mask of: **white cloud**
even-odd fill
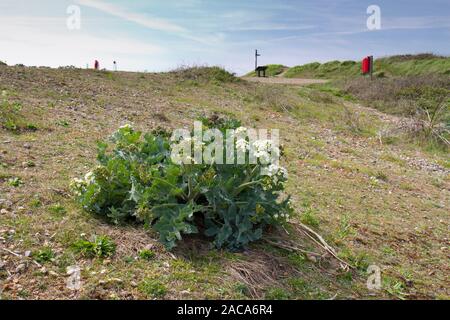
[[[312,25],[299,25],[291,24],[271,23],[251,23],[253,24],[238,25],[227,28],[227,31],[291,31],[308,30],[316,28]]]
[[[408,17],[386,18],[382,18],[382,29],[388,30],[403,29],[420,29],[443,28],[450,28],[450,17],[432,17],[426,16],[424,17]]]
[[[130,12],[118,6],[110,4],[97,0],[75,0],[76,3],[80,5],[90,7],[125,20],[133,22],[146,28],[174,34],[182,38],[207,45],[216,44],[221,44],[226,36],[220,32],[210,33],[199,35],[194,35],[190,31],[179,25],[164,19],[143,15],[136,13]],[[195,1],[191,3],[187,3],[186,5],[195,5]]]
[[[76,3],[85,6],[93,8],[117,17],[136,23],[147,28],[161,31],[172,32],[187,32],[184,28],[167,20],[159,18],[146,16],[136,13],[129,12],[118,6],[100,1],[96,0],[75,0]]]

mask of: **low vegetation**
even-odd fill
[[[252,242],[261,239],[265,227],[285,223],[290,214],[289,198],[279,199],[287,179],[286,170],[274,164],[261,164],[262,158],[269,158],[275,150],[271,147],[270,140],[258,140],[254,142],[258,164],[241,164],[231,165],[212,163],[196,164],[192,163],[191,156],[185,155],[184,164],[174,163],[171,157],[170,141],[167,133],[150,133],[143,135],[129,126],[123,126],[112,136],[113,152],[105,153],[109,145],[101,143],[98,158],[100,165],[86,175],[84,179],[74,179],[72,187],[81,205],[87,210],[98,215],[105,216],[117,223],[136,219],[155,229],[160,234],[160,240],[168,250],[173,249],[184,234],[202,233],[206,236],[214,238],[213,243],[217,248],[240,249]],[[204,129],[220,129],[225,138],[227,130],[246,131],[238,121],[224,119],[211,121],[205,119],[203,123]],[[236,147],[223,153],[221,163],[226,163],[226,152],[236,154],[238,148],[248,149],[249,139],[237,137]],[[190,151],[194,140],[190,138],[178,142],[182,144],[189,144]],[[215,147],[213,141],[202,146],[204,150]],[[226,148],[225,140],[222,147]]]
[[[180,78],[184,81],[189,81],[193,84],[197,84],[200,82],[207,82],[220,83],[235,82],[239,81],[239,78],[235,77],[235,75],[228,72],[222,68],[214,66],[215,67],[183,66],[171,72],[173,74]]]
[[[412,139],[425,146],[438,147],[444,152],[448,152],[450,147],[450,82],[448,76],[432,75],[423,75],[419,76],[407,76],[383,79],[376,79],[372,81],[365,79],[351,79],[338,84],[346,93],[355,97],[368,107],[372,107],[389,114],[393,114],[405,118],[398,123],[397,130],[405,134],[406,138]]]
[[[58,69],[4,66],[0,68],[0,92],[7,91],[8,113],[2,113],[0,129],[0,290],[2,299],[30,298],[35,299],[243,299],[259,298],[282,299],[418,299],[423,298],[448,299],[448,210],[450,183],[448,154],[439,149],[424,148],[396,129],[407,119],[401,108],[391,112],[396,100],[374,95],[380,104],[377,110],[366,102],[360,87],[340,86],[336,82],[305,87],[247,82],[219,69],[201,68],[156,74],[83,70],[74,68]],[[174,129],[192,127],[193,121],[202,117],[213,119],[216,114],[222,119],[236,119],[246,128],[279,129],[284,157],[280,164],[288,170],[289,178],[284,184],[283,195],[291,195],[291,212],[286,222],[275,227],[265,223],[263,237],[237,250],[228,250],[228,244],[235,243],[234,232],[220,250],[210,244],[218,235],[205,235],[205,217],[212,213],[207,209],[196,211],[189,223],[198,228],[197,234],[183,234],[170,251],[159,241],[161,234],[150,221],[146,224],[131,215],[131,205],[160,204],[169,197],[178,204],[188,204],[179,194],[189,193],[187,183],[178,183],[174,189],[158,184],[158,191],[147,178],[167,176],[170,164],[151,159],[163,167],[147,172],[138,157],[152,153],[144,148],[160,146],[154,141],[165,141]],[[99,185],[100,194],[111,187],[118,197],[88,198],[96,201],[86,203],[87,209],[99,214],[89,214],[72,195],[69,185],[73,178],[83,177],[91,169],[97,182],[103,173],[110,175],[112,183]],[[419,91],[402,86],[394,90],[405,101],[425,100],[417,105],[430,113],[428,102],[436,98],[434,89],[449,88],[444,84],[424,86],[414,82]],[[14,104],[20,105],[15,121],[35,125],[38,130],[10,129],[3,122]],[[370,291],[366,285],[371,264],[380,268],[382,288]],[[67,287],[68,270],[81,269],[81,288],[75,291]],[[221,169],[214,168],[213,190],[226,189]],[[115,142],[107,139],[126,123],[131,125],[126,135]],[[205,191],[197,198],[196,205],[207,206],[217,200],[202,197],[219,193]],[[141,196],[142,186],[155,199],[136,201],[126,198]],[[234,168],[236,185],[242,185],[242,168]],[[132,166],[133,170],[122,175],[120,166]],[[213,173],[203,168],[194,179]],[[264,218],[274,217],[273,210],[265,208]],[[123,214],[127,217],[121,224],[111,223]],[[262,212],[255,202],[249,213]],[[137,132],[149,133],[147,142],[144,133],[134,143]],[[177,183],[190,176],[179,173]],[[250,221],[253,232],[261,226]],[[383,90],[384,82],[373,82]],[[232,206],[236,197],[225,203]]]
[[[326,85],[312,86],[322,91],[350,100],[359,101],[367,107],[375,108],[385,113],[396,115],[405,118],[398,123],[396,130],[404,134],[404,138],[412,140],[427,148],[436,149],[447,152],[450,145],[449,139],[450,121],[450,84],[449,80],[450,68],[450,58],[431,54],[420,54],[416,55],[401,55],[375,59],[374,70],[374,80],[361,76],[361,64],[354,61],[333,61],[322,64],[317,62],[289,68],[283,75],[287,78],[316,78],[331,79],[332,81]],[[358,132],[356,121],[349,118],[349,122]]]
[[[401,55],[375,59],[374,66],[374,74],[377,78],[421,75],[432,74],[450,75],[450,57],[446,57],[429,54],[420,54],[416,55]],[[318,62],[288,68],[284,75],[287,78],[307,78],[334,79],[353,78],[361,75],[361,63],[354,61],[332,61],[323,64]]]

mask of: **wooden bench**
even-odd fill
[[[261,77],[261,72],[263,73],[263,77],[266,77],[266,71],[268,67],[266,66],[259,66],[255,69],[255,73],[256,72],[258,77]]]

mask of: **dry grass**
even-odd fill
[[[341,85],[346,92],[356,97],[366,105],[377,109],[386,113],[411,118],[408,120],[402,121],[396,129],[397,132],[402,132],[411,138],[430,144],[430,143],[440,145],[447,151],[450,146],[449,138],[450,136],[450,130],[448,122],[450,118],[450,82],[447,76],[437,75],[424,75],[420,76],[407,76],[398,78],[378,79],[371,81],[367,79],[357,79],[342,81]]]

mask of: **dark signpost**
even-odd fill
[[[258,52],[257,48],[255,51],[255,71],[258,67],[258,57],[261,56]]]
[[[258,50],[255,50],[255,72],[256,72],[258,77],[261,77],[261,72],[263,73],[263,77],[266,77],[266,74],[267,66],[258,66],[258,57],[261,56],[258,52]]]

